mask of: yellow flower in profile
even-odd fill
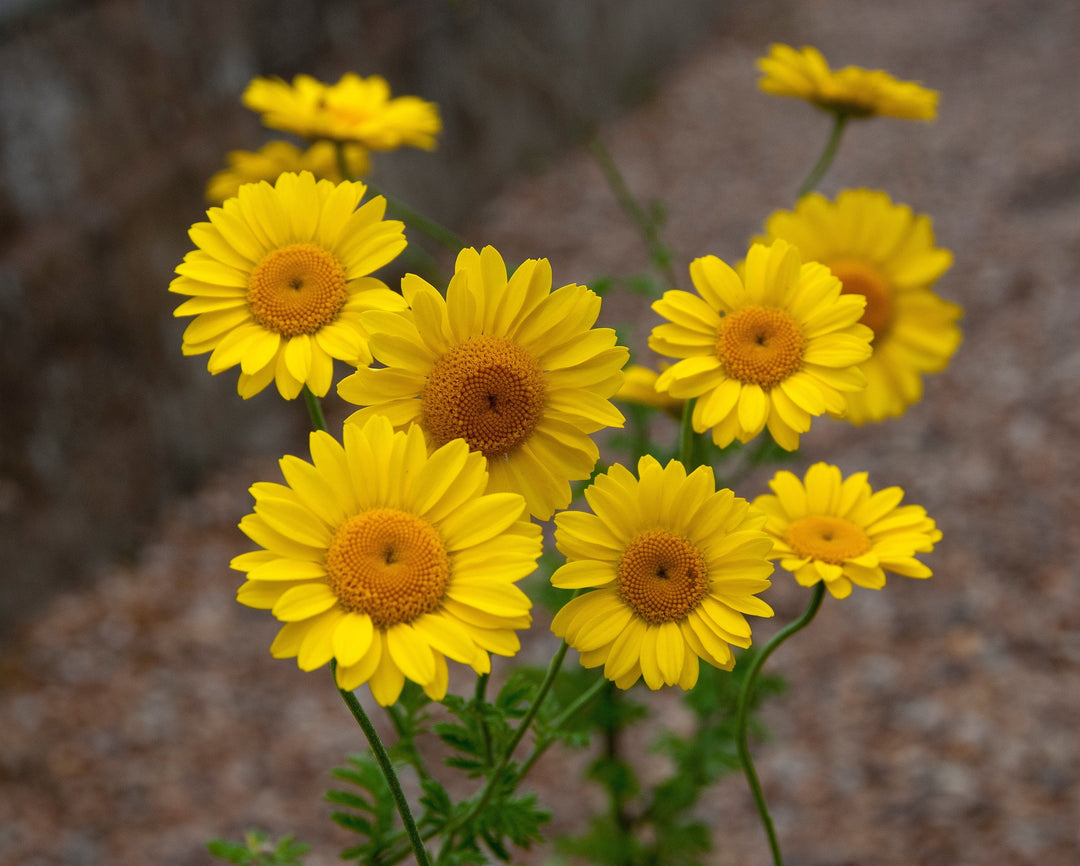
[[[486,674],[490,669],[489,652],[509,657],[520,649],[516,630],[529,626],[531,601],[515,584],[533,571],[542,549],[540,529],[528,521],[522,496],[509,493],[487,494],[484,461],[457,440],[430,453],[420,429],[395,433],[386,418],[374,418],[366,425],[347,425],[343,445],[323,431],[310,435],[312,463],[288,455],[280,462],[286,484],[258,483],[251,488],[255,511],[242,519],[240,529],[262,549],[237,556],[230,565],[248,576],[236,595],[241,604],[270,611],[284,623],[270,649],[276,658],[297,658],[300,669],[311,671],[336,659],[338,687],[351,691],[367,681],[377,702],[386,707],[397,700],[406,678],[418,683],[433,700],[441,699],[447,691],[447,657]]]
[[[864,388],[865,380],[857,365],[869,358],[872,330],[858,323],[866,302],[860,295],[841,295],[841,282],[824,266],[814,262],[803,263],[797,248],[780,239],[771,245],[753,244],[746,259],[744,279],[714,255],[696,259],[690,266],[691,278],[700,295],[670,290],[652,308],[670,322],[654,327],[648,346],[662,355],[683,359],[662,373],[655,385],[677,399],[697,398],[692,417],[693,429],[700,433],[710,429],[715,443],[723,448],[736,439],[745,443],[767,428],[776,442],[787,451],[797,449],[800,435],[809,429],[812,417],[827,413],[841,416],[845,408],[844,393]]]
[[[779,471],[769,483],[775,495],[758,496],[753,504],[769,517],[764,529],[776,540],[772,555],[801,585],[811,586],[822,580],[833,597],[844,598],[852,592],[852,584],[877,590],[885,586],[885,570],[913,578],[930,578],[931,569],[914,557],[916,553],[930,552],[942,534],[922,507],[914,505],[900,506],[904,493],[900,487],[892,487],[873,493],[865,472],[853,474],[844,480],[838,467],[819,462],[810,467],[803,481],[789,471]]]
[[[614,397],[614,401],[646,406],[663,411],[677,419],[681,414],[685,401],[671,397],[670,395],[656,388],[656,382],[660,374],[650,368],[637,364],[626,367],[624,383]]]
[[[369,274],[394,259],[406,246],[402,222],[382,220],[387,202],[379,196],[358,207],[366,188],[363,183],[316,181],[310,172],[281,174],[274,186],[266,182],[241,186],[237,196],[208,211],[208,221],[193,225],[189,234],[197,249],[187,254],[169,288],[173,292],[191,297],[176,309],[174,316],[196,316],[182,335],[184,355],[211,353],[207,367],[213,375],[240,364],[238,391],[243,398],[254,396],[273,381],[284,398],[293,400],[306,384],[316,396],[326,395],[332,381],[334,358],[356,365],[371,363],[367,334],[360,325],[359,315],[366,310],[401,310],[405,305],[402,298]]]
[[[262,114],[262,121],[268,127],[296,133],[307,138],[357,142],[371,150],[389,150],[404,146],[413,146],[429,150],[434,149],[437,135],[441,130],[441,120],[436,105],[414,96],[391,97],[388,82],[380,76],[361,77],[347,72],[336,84],[328,85],[308,75],[297,75],[290,84],[277,77],[260,77],[251,81],[241,98],[245,106]]]
[[[303,151],[291,143],[284,141],[271,141],[257,151],[235,150],[227,153],[227,167],[214,175],[208,183],[206,197],[211,203],[219,204],[236,195],[241,185],[265,180],[273,184],[282,173],[309,171],[318,179],[325,179],[337,183],[345,179],[341,176],[336,148],[332,142],[320,141]],[[345,146],[345,157],[350,179],[361,177],[370,172],[370,159],[366,149],[354,143]]]
[[[609,400],[621,384],[629,350],[617,345],[615,331],[593,327],[600,311],[600,298],[584,286],[571,284],[552,291],[552,272],[547,259],[525,261],[508,280],[504,261],[494,248],[466,249],[460,253],[445,297],[418,276],[408,275],[402,281],[403,294],[411,310],[405,314],[368,313],[363,324],[371,335],[371,351],[382,368],[362,368],[339,383],[338,394],[349,402],[363,406],[350,421],[386,414],[399,429],[418,422],[434,447],[459,438],[486,458],[492,491],[516,491],[524,494],[530,513],[543,521],[571,501],[570,481],[589,478],[600,452],[589,435],[607,426],[621,427],[625,419]]]
[[[758,84],[763,91],[776,95],[802,98],[827,111],[857,118],[878,115],[907,119],[930,121],[936,118],[938,93],[915,82],[903,81],[882,70],[869,70],[851,65],[833,72],[821,53],[811,46],[797,50],[784,44],[773,44],[768,56],[757,60],[757,66],[764,75]]]
[[[586,489],[585,496],[592,513],[568,510],[555,516],[557,548],[568,560],[550,579],[557,588],[591,590],[569,601],[554,617],[551,630],[580,652],[583,667],[604,666],[604,675],[622,689],[630,688],[641,676],[652,690],[668,684],[691,689],[698,679],[699,659],[726,671],[735,665],[731,646],[750,647],[752,631],[744,615],[773,616],[771,607],[755,596],[769,587],[773,565],[767,560],[773,544],[762,528],[765,517],[727,489],[716,491],[712,468],[703,465],[688,475],[683,464],[673,460],[664,467],[647,455],[638,462],[638,478],[621,465],[615,465]]]
[[[858,189],[842,191],[833,203],[817,192],[803,197],[792,211],[777,211],[766,221],[764,243],[782,239],[796,245],[805,258],[827,265],[842,282],[843,292],[864,295],[868,302],[861,321],[874,331],[873,354],[861,367],[868,384],[864,391],[846,393],[847,420],[859,424],[900,415],[923,395],[921,374],[943,371],[962,339],[956,323],[962,314],[961,308],[938,297],[929,287],[952,265],[952,253],[936,246],[930,217],[914,214],[909,206],[893,204],[885,192]]]

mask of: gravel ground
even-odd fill
[[[602,132],[633,189],[668,206],[667,236],[685,283],[685,263],[706,252],[737,259],[769,210],[786,205],[826,134],[827,120],[803,104],[758,94],[753,61],[771,41],[818,45],[838,66],[852,61],[921,80],[943,92],[941,119],[933,126],[884,120],[852,128],[823,190],[869,185],[934,216],[939,242],[955,251],[957,261],[938,289],[965,307],[965,341],[948,372],[929,381],[926,399],[900,420],[863,429],[824,421],[805,437],[798,468],[826,458],[849,472],[866,469],[875,485],[900,484],[937,519],[946,537],[931,558],[932,581],[890,580],[888,588],[826,603],[813,626],[780,651],[772,664],[791,688],[765,710],[772,741],[757,746],[758,766],[789,864],[1074,864],[1080,861],[1080,759],[1075,731],[1080,705],[1080,594],[1077,589],[1080,398],[1080,307],[1076,294],[1080,218],[1079,5],[1070,2],[814,0],[742,11],[668,77],[650,102]],[[92,588],[62,597],[22,629],[0,665],[0,862],[14,864],[194,864],[207,862],[202,840],[258,826],[295,832],[317,845],[309,864],[329,864],[348,839],[326,820],[326,771],[362,742],[324,674],[305,674],[268,656],[273,622],[230,601],[238,579],[224,566],[245,544],[233,527],[248,507],[247,484],[276,476],[274,466],[251,462],[211,481],[197,496],[176,504],[137,561],[108,570]],[[509,260],[549,256],[558,284],[646,269],[639,242],[591,160],[579,151],[536,178],[523,180],[480,213],[468,236],[497,246]],[[709,794],[719,864],[764,864],[768,853],[742,779],[732,777]],[[554,809],[558,828],[577,827],[574,762],[551,754],[532,783]],[[763,638],[800,611],[806,595],[780,573],[770,596],[778,615],[754,630]],[[607,319],[640,322],[631,339],[640,347],[651,323],[644,304],[632,299],[606,307]],[[538,631],[523,653],[540,661],[554,645]],[[736,491],[749,498],[764,490],[765,477],[757,474]]]

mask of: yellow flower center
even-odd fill
[[[336,257],[314,243],[292,244],[269,252],[253,269],[248,282],[247,299],[254,319],[262,327],[287,337],[314,333],[324,326],[334,321],[348,297],[345,270]]]
[[[861,261],[844,259],[830,263],[829,268],[842,284],[842,292],[862,295],[866,297],[866,307],[860,322],[874,330],[874,339],[877,340],[889,330],[892,320],[892,294],[887,282],[877,269]]]
[[[717,334],[716,354],[730,376],[745,383],[753,383],[769,388],[784,380],[800,367],[807,340],[799,326],[786,311],[768,307],[748,306],[724,317]]]
[[[862,528],[845,519],[831,516],[814,515],[792,522],[785,534],[785,541],[798,555],[837,565],[864,554],[872,548],[872,542]]]
[[[481,452],[488,458],[496,458],[506,454],[528,439],[541,417],[544,405],[545,383],[537,362],[526,350],[501,337],[480,336],[452,348],[435,363],[422,396],[422,424],[437,446],[457,438],[465,439],[471,450]]]
[[[617,567],[617,584],[619,597],[647,622],[657,624],[682,620],[697,607],[706,594],[709,584],[705,560],[698,548],[681,536],[667,531],[648,531],[640,534],[629,543]]]
[[[337,531],[328,548],[326,559],[329,586],[346,610],[368,614],[376,626],[384,629],[397,624],[406,623],[437,608],[443,598],[450,574],[449,556],[438,533],[430,523],[409,513],[389,508],[371,509],[349,518]]]

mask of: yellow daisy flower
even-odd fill
[[[846,394],[848,421],[858,424],[900,415],[923,395],[921,374],[943,371],[962,339],[957,323],[963,309],[938,297],[929,287],[950,267],[953,257],[950,251],[935,246],[931,220],[904,205],[893,204],[885,192],[859,189],[842,191],[833,203],[817,192],[803,197],[792,211],[776,211],[765,224],[766,237],[755,239],[766,242],[783,239],[796,245],[805,258],[826,264],[842,282],[843,292],[864,295],[868,302],[861,322],[874,330],[873,355],[860,366],[868,382],[865,390]]]
[[[769,483],[775,494],[758,496],[753,504],[769,517],[764,529],[776,540],[772,555],[801,585],[811,586],[822,580],[833,597],[844,598],[851,594],[853,584],[872,589],[884,587],[886,570],[912,578],[930,578],[931,570],[913,555],[931,551],[942,534],[920,505],[899,506],[905,492],[896,486],[873,493],[865,473],[855,473],[844,480],[838,467],[819,462],[809,468],[803,481],[789,471],[779,471]]]
[[[650,368],[640,365],[631,365],[625,369],[625,380],[613,399],[617,402],[636,404],[657,409],[677,418],[681,415],[685,401],[674,398],[656,388],[656,382],[660,374]],[[661,364],[663,370],[668,364]]]
[[[877,115],[928,121],[936,119],[938,93],[913,82],[899,80],[883,70],[869,70],[850,65],[834,72],[818,50],[808,46],[798,50],[784,44],[773,44],[768,56],[757,60],[757,66],[763,74],[759,87],[767,93],[804,99],[825,110],[857,118]]]
[[[584,286],[570,285],[551,291],[551,267],[546,259],[525,261],[508,280],[504,261],[493,247],[464,250],[460,254],[444,299],[434,287],[412,274],[401,281],[410,314],[370,313],[364,317],[373,355],[384,367],[359,370],[339,383],[338,394],[348,402],[367,407],[353,414],[351,421],[385,413],[399,429],[418,422],[435,447],[460,437],[486,458],[491,490],[522,492],[532,515],[544,520],[571,501],[570,481],[589,478],[599,453],[589,434],[608,426],[621,427],[625,419],[609,400],[621,383],[629,350],[617,345],[614,330],[593,328],[600,309],[600,298]]]
[[[241,185],[265,180],[272,183],[284,172],[310,171],[318,179],[326,179],[336,183],[343,180],[339,168],[336,146],[332,142],[320,141],[303,151],[287,141],[271,141],[257,151],[235,150],[227,153],[227,167],[214,175],[208,183],[206,197],[211,203],[219,204],[236,195]],[[370,159],[367,151],[359,145],[349,143],[345,148],[345,157],[350,178],[362,177],[370,171]]]
[[[248,399],[274,381],[283,397],[293,400],[306,384],[316,396],[326,395],[332,380],[334,358],[356,365],[371,363],[367,334],[359,325],[359,315],[366,310],[399,310],[406,307],[402,298],[369,274],[394,259],[406,246],[402,222],[383,220],[386,200],[379,196],[358,207],[366,188],[363,183],[316,181],[310,172],[281,174],[274,186],[264,182],[242,186],[235,197],[208,211],[208,221],[193,225],[189,234],[197,249],[187,254],[169,288],[173,292],[191,297],[174,311],[175,316],[196,316],[183,333],[184,355],[211,353],[207,367],[213,375],[240,364],[239,395]]]
[[[677,399],[697,398],[692,417],[694,430],[700,433],[710,429],[715,443],[723,448],[736,439],[745,443],[767,428],[779,446],[791,451],[798,447],[799,435],[809,429],[811,418],[825,412],[840,416],[845,408],[844,393],[862,388],[866,381],[857,366],[871,355],[872,330],[858,323],[866,302],[860,295],[841,295],[841,283],[825,266],[812,262],[803,263],[797,248],[780,239],[770,246],[753,244],[746,259],[744,279],[714,255],[696,259],[690,266],[691,278],[700,295],[670,290],[652,308],[670,322],[653,328],[648,346],[662,355],[683,359],[662,373],[655,385]]]
[[[436,104],[411,96],[391,98],[388,82],[380,76],[361,77],[348,72],[335,84],[329,85],[306,75],[296,75],[291,85],[277,77],[262,77],[251,80],[242,97],[243,105],[262,114],[262,121],[268,127],[293,132],[310,139],[326,138],[336,141],[355,141],[372,150],[389,150],[404,146],[413,146],[429,150],[434,149],[437,135],[441,130],[441,121]]]
[[[311,434],[312,463],[288,455],[280,463],[286,484],[258,483],[251,488],[255,510],[241,521],[240,529],[262,549],[235,557],[231,567],[248,574],[236,597],[245,606],[269,610],[284,624],[270,648],[276,658],[297,658],[300,669],[311,671],[336,659],[338,687],[351,691],[367,681],[377,702],[386,707],[397,700],[406,678],[418,683],[433,700],[441,699],[447,691],[447,657],[486,674],[490,669],[489,653],[512,657],[520,648],[515,630],[529,626],[531,601],[515,584],[534,570],[542,548],[540,529],[528,521],[522,496],[509,493],[486,494],[487,475],[483,459],[455,440],[429,454],[422,431],[394,432],[388,420],[377,417],[365,425],[348,425],[342,445],[324,431]]]
[[[735,665],[731,646],[750,647],[752,631],[744,615],[773,616],[771,607],[754,596],[768,588],[773,567],[767,558],[773,544],[762,528],[765,518],[726,488],[716,491],[712,468],[703,465],[687,476],[684,465],[673,460],[664,467],[648,455],[638,462],[639,479],[621,465],[615,465],[586,490],[585,497],[593,513],[566,511],[555,516],[557,548],[568,560],[550,579],[559,588],[591,590],[571,600],[556,615],[550,628],[580,652],[583,667],[604,666],[604,675],[621,688],[630,688],[641,676],[652,690],[668,684],[692,689],[698,679],[699,659],[726,671]]]

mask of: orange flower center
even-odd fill
[[[868,552],[872,546],[872,542],[862,528],[845,519],[831,516],[815,515],[796,520],[789,526],[785,534],[785,542],[800,556],[838,565]]]
[[[657,624],[682,620],[697,607],[706,594],[709,584],[705,560],[698,548],[681,536],[667,531],[648,531],[640,534],[629,543],[617,567],[617,584],[619,597],[647,622]]]
[[[716,355],[730,376],[745,383],[754,383],[767,388],[777,384],[799,369],[807,341],[799,326],[786,311],[769,307],[748,306],[724,317],[718,331],[716,345]]]
[[[886,334],[891,327],[893,310],[892,295],[888,283],[877,269],[861,261],[845,259],[829,263],[829,268],[842,284],[842,293],[863,295],[866,299],[866,307],[860,322],[873,330],[875,342]]]
[[[262,327],[286,337],[311,334],[334,321],[348,297],[345,270],[337,258],[316,244],[303,243],[272,250],[255,266],[248,280],[247,299],[254,319]]]
[[[406,623],[437,608],[443,598],[450,575],[449,556],[438,533],[430,523],[409,513],[389,508],[377,508],[351,517],[338,529],[329,546],[326,559],[329,586],[345,610],[368,614],[377,627],[385,629],[397,624]]]
[[[453,348],[435,362],[422,396],[422,425],[438,447],[456,438],[465,439],[471,450],[481,452],[489,459],[506,455],[528,439],[542,416],[546,388],[537,360],[522,348],[503,338],[481,335]]]

